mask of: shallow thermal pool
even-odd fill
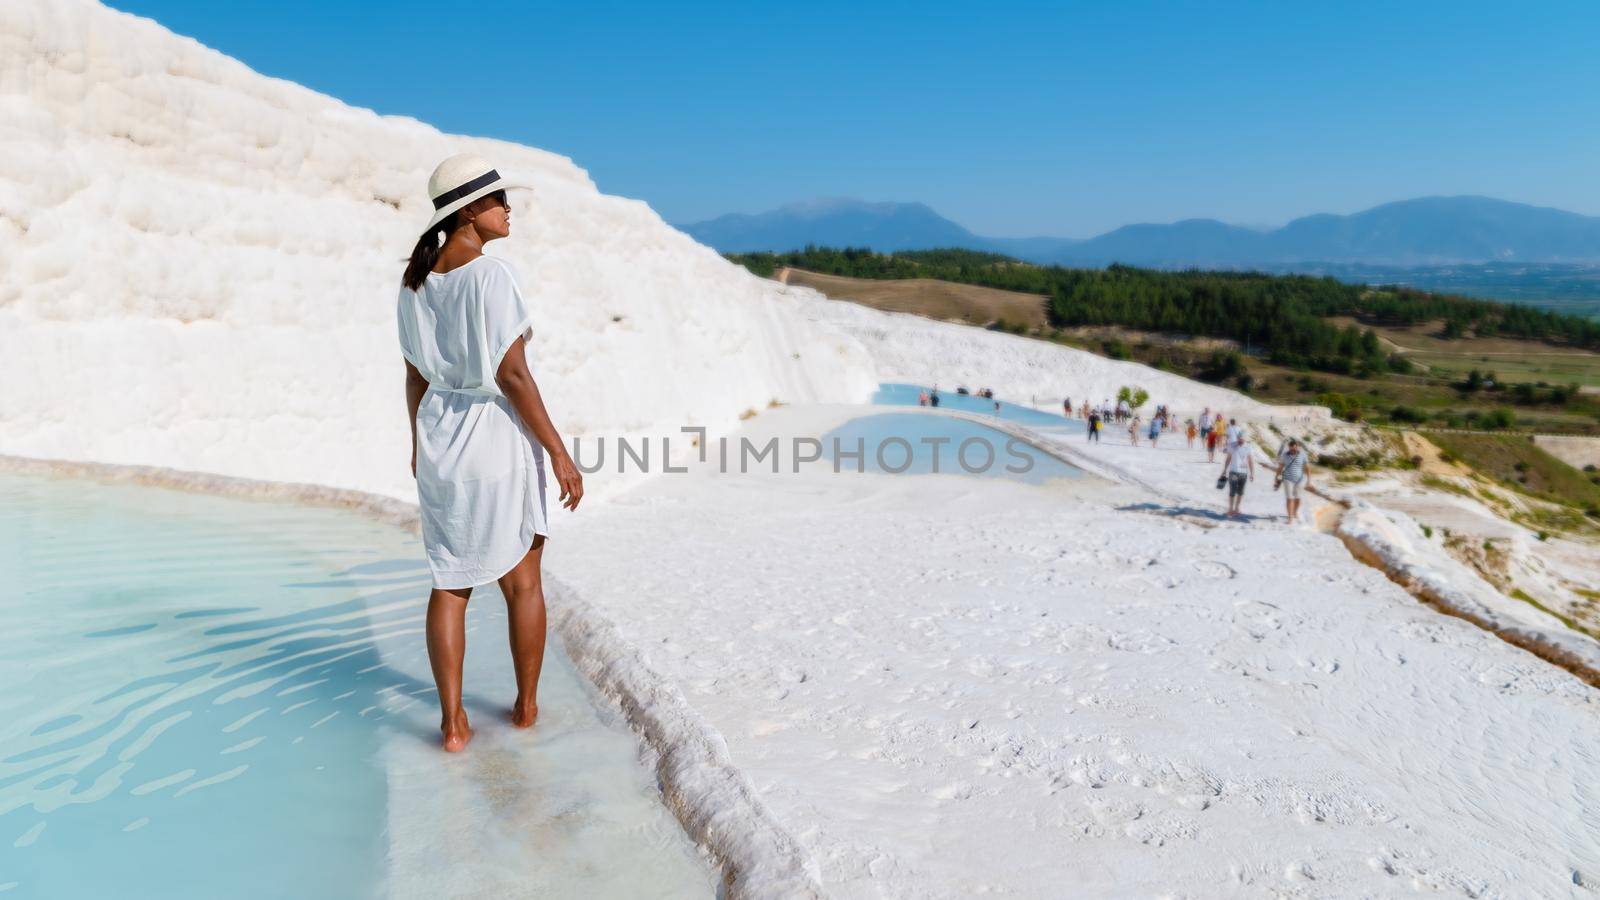
[[[428,578],[415,537],[349,513],[129,486],[0,474],[0,574],[8,588],[0,652],[0,896],[214,898],[419,896],[447,877],[455,888],[512,886],[538,896],[713,896],[716,877],[663,806],[635,739],[572,669],[552,634],[541,684],[541,718],[531,732],[516,731],[500,718],[514,694],[501,598],[494,588],[480,589],[470,605],[466,698],[478,735],[466,753],[449,757],[436,748],[438,715],[422,634]]]
[[[841,472],[880,472],[896,474],[943,474],[1011,479],[1037,485],[1058,479],[1082,477],[1083,471],[1003,432],[969,420],[930,413],[873,413],[850,420],[822,436],[823,456]]]
[[[1005,398],[987,399],[973,395],[963,395],[950,391],[939,391],[940,408],[992,416],[1026,426],[1032,430],[1055,434],[1068,433],[1082,434],[1085,426],[1082,421],[1008,402]],[[920,392],[928,388],[910,384],[886,383],[880,385],[872,400],[873,404],[896,406],[918,406]],[[1000,410],[994,408],[997,400],[1000,404]]]

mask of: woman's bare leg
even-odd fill
[[[498,581],[508,606],[508,628],[518,695],[511,711],[511,720],[516,727],[529,728],[537,716],[537,692],[546,642],[546,609],[542,591],[541,560],[545,537],[537,534],[528,553],[518,565]]]
[[[473,733],[461,703],[462,673],[465,645],[465,612],[472,588],[450,590],[434,589],[430,595],[426,621],[426,643],[442,712],[441,728],[444,750],[457,753],[467,745]]]

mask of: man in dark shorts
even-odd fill
[[[1226,448],[1222,474],[1227,478],[1228,498],[1228,516],[1242,516],[1241,508],[1246,482],[1253,481],[1253,457],[1248,439],[1241,432],[1238,440]]]

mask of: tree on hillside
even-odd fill
[[[1149,400],[1149,393],[1141,387],[1122,386],[1117,393],[1117,400],[1127,402],[1130,409],[1136,410]]]

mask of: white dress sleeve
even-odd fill
[[[401,352],[405,359],[420,370],[418,362],[420,356],[418,338],[416,332],[415,311],[413,307],[413,293],[402,286],[397,305],[397,313],[398,335]]]
[[[516,271],[507,261],[496,258],[482,266],[484,274],[480,287],[480,297],[485,347],[489,354],[490,381],[515,338],[522,337],[526,343],[531,340],[533,315],[530,305],[521,291]]]

